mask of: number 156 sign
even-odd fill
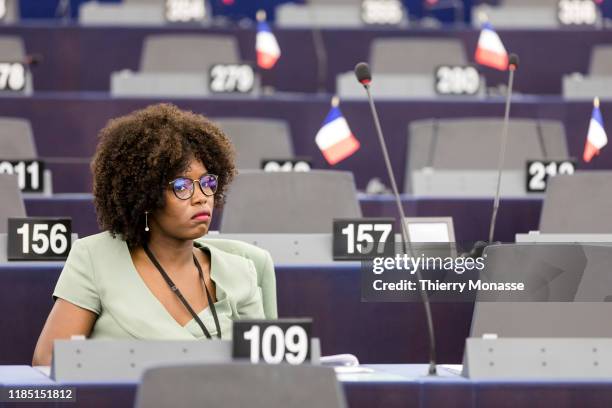
[[[66,219],[52,218],[48,219],[38,218],[10,218],[8,221],[8,245],[7,256],[8,260],[66,260],[71,247],[71,219]]]

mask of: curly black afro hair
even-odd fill
[[[218,186],[215,196],[215,207],[223,205],[226,188],[236,174],[233,145],[220,129],[203,116],[182,110],[171,104],[157,104],[110,121],[99,133],[99,143],[92,163],[94,203],[100,227],[125,240],[131,248],[141,246],[147,242],[144,214],[162,208],[165,204],[164,192],[169,182],[186,169],[192,159],[200,160],[206,167],[209,173],[219,175]]]

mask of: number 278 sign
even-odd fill
[[[7,256],[8,260],[66,260],[71,247],[71,219],[63,218],[9,218],[8,223],[8,245]]]

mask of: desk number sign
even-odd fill
[[[7,13],[7,1],[5,0],[0,0],[0,21],[1,21],[6,17]]]
[[[4,61],[0,63],[0,91],[23,91],[26,84],[26,68],[24,64],[19,62],[10,62]]]
[[[395,237],[394,230],[394,220],[391,218],[362,218],[358,219],[337,219],[333,221],[333,259],[349,261],[368,260],[377,257],[382,257],[393,256],[394,252]]]
[[[546,190],[549,178],[558,175],[572,175],[575,171],[575,165],[574,161],[568,160],[553,161],[543,160],[533,160],[527,162],[527,180],[526,191],[530,193],[535,193],[547,191]]]
[[[596,26],[598,19],[598,11],[597,6],[594,0],[559,0],[557,4],[557,18],[561,25],[566,26]]]
[[[45,163],[38,160],[4,160],[0,159],[0,174],[13,174],[17,175],[18,185],[22,192],[43,192],[45,188],[44,181],[44,175]]]
[[[477,94],[481,87],[481,79],[478,70],[472,66],[445,66],[438,66],[434,72],[434,80],[435,92],[440,95],[465,95],[472,96]]]
[[[230,93],[247,94],[253,91],[255,84],[255,74],[251,66],[244,64],[216,64],[210,67],[209,74],[209,90],[213,93]]]
[[[175,23],[200,22],[205,18],[206,14],[205,0],[165,0],[165,17],[168,22]]]
[[[71,247],[71,218],[9,218],[8,223],[8,241],[7,256],[8,260],[41,261],[47,261],[66,260]]]
[[[311,170],[312,166],[311,162],[309,158],[286,158],[284,159],[262,159],[261,163],[261,167],[263,171],[270,172],[306,172]]]
[[[363,0],[361,4],[361,19],[364,24],[369,25],[397,25],[401,23],[404,17],[404,11],[402,2],[398,0]]]
[[[238,320],[233,322],[233,359],[249,359],[251,363],[255,364],[259,363],[274,364],[286,363],[294,365],[300,365],[311,360],[311,335],[312,319],[279,319],[277,320]]]

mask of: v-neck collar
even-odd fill
[[[122,258],[126,260],[126,264],[124,270],[129,280],[133,284],[123,285],[125,293],[130,291],[129,288],[138,288],[139,293],[143,295],[138,297],[146,302],[140,311],[141,315],[141,319],[137,319],[134,324],[123,328],[136,337],[146,337],[139,333],[153,322],[161,330],[171,338],[200,338],[189,329],[195,321],[193,318],[183,326],[177,321],[174,318],[160,301],[151,291],[138,272],[134,264],[126,242],[123,241],[123,250],[125,254]],[[216,249],[203,243],[194,241],[194,247],[203,250],[208,250],[210,257],[210,279],[215,285],[216,299],[215,306],[226,298],[226,293],[223,288],[223,283],[220,283],[216,272],[218,271],[217,259],[218,253]],[[198,313],[198,316],[203,320],[208,313],[209,306]],[[162,322],[160,319],[160,315],[166,316]],[[129,296],[128,292],[123,294]]]

